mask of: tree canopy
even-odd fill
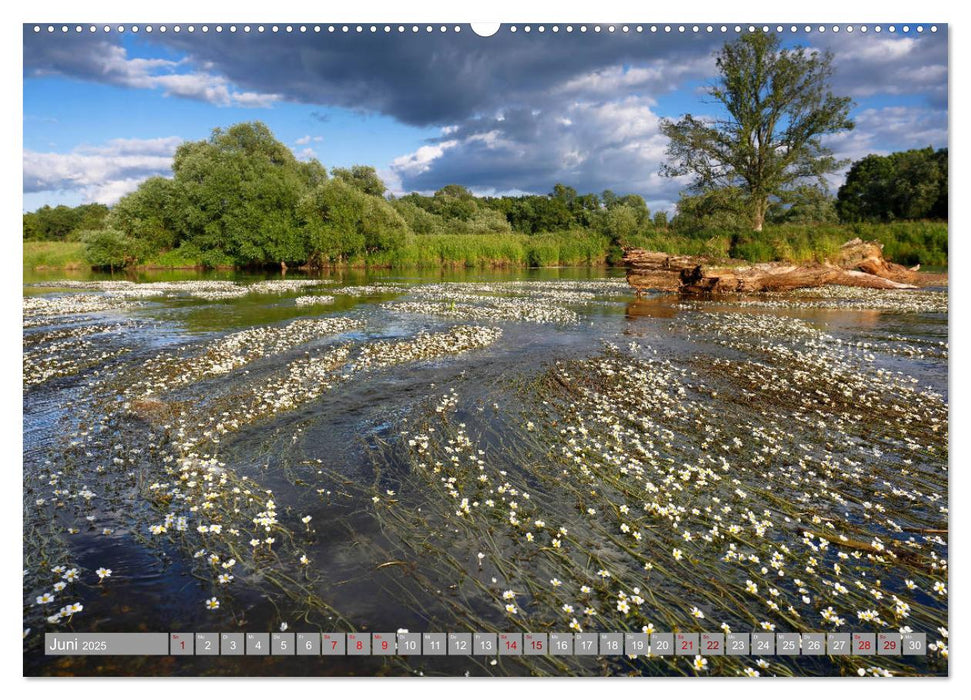
[[[88,208],[44,208],[24,217],[24,236],[54,237],[76,229],[83,212],[98,235],[88,236],[89,259],[98,266],[121,267],[177,249],[176,259],[201,260],[205,265],[324,264],[347,262],[403,248],[416,236],[439,234],[484,235],[519,232],[531,235],[583,229],[615,246],[653,226],[647,206],[640,195],[583,194],[560,182],[546,195],[478,197],[461,184],[448,184],[429,196],[415,193],[398,198],[385,196],[386,187],[373,166],[334,167],[329,174],[317,160],[301,161],[259,121],[214,129],[208,139],[181,144],[174,155],[172,178],[151,177],[111,207],[84,205]]]
[[[726,177],[727,184],[684,191],[671,221],[664,210],[653,214],[640,194],[581,193],[566,183],[556,183],[546,195],[478,196],[461,184],[447,184],[432,194],[386,195],[386,187],[372,166],[335,167],[330,174],[317,160],[301,161],[259,121],[214,130],[208,139],[181,144],[174,157],[172,178],[150,177],[110,208],[98,203],[73,207],[43,207],[24,216],[24,240],[85,240],[90,263],[115,268],[162,258],[176,265],[201,263],[206,266],[314,265],[413,258],[415,248],[426,248],[422,236],[483,236],[467,243],[469,249],[485,248],[506,234],[520,234],[532,240],[531,249],[540,250],[548,234],[591,242],[589,250],[616,262],[625,246],[636,245],[674,250],[685,241],[703,254],[735,253],[747,245],[760,246],[760,239],[744,233],[752,228],[752,192],[743,179]],[[845,221],[886,221],[913,218],[947,218],[947,150],[926,149],[866,158],[853,165],[837,202],[812,178],[799,177],[773,190],[760,216],[772,224],[818,225],[836,222],[836,210]],[[536,261],[557,260],[556,256],[536,253]]]
[[[669,138],[668,163],[661,170],[667,176],[693,176],[691,187],[698,194],[722,188],[732,188],[742,196],[753,230],[761,231],[772,198],[784,199],[789,190],[815,181],[825,188],[824,176],[842,166],[822,143],[823,136],[854,128],[849,116],[850,98],[834,96],[828,87],[832,71],[832,55],[802,48],[782,48],[777,35],[756,31],[725,45],[715,57],[720,79],[708,89],[708,94],[727,116],[703,119],[686,113],[678,122],[663,120],[661,130]]]
[[[33,212],[23,214],[23,240],[70,240],[81,236],[83,232],[102,228],[105,219],[110,211],[104,204],[93,203],[70,207],[63,205],[52,207],[45,205]]]
[[[936,150],[929,147],[893,153],[887,156],[869,155],[853,164],[838,192],[836,206],[841,220],[849,222],[931,219],[944,220],[948,218],[948,148]]]

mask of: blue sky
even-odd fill
[[[659,131],[659,119],[712,113],[702,89],[716,78],[713,52],[735,34],[625,34],[510,31],[506,26],[493,38],[476,37],[471,31],[440,33],[293,34],[167,33],[34,33],[30,24],[24,27],[24,210],[50,204],[99,201],[111,204],[149,175],[168,175],[172,153],[181,141],[205,139],[213,127],[260,119],[300,158],[318,158],[327,168],[362,163],[376,166],[393,192],[432,191],[455,181],[481,193],[548,192],[557,181],[587,191],[610,190],[641,193],[653,209],[671,208],[683,183],[658,176],[666,143]],[[913,24],[908,33],[785,33],[785,43],[832,51],[834,57],[833,92],[853,98],[857,129],[828,139],[837,156],[851,159],[908,148],[947,146],[947,30],[916,32]]]

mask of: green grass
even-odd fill
[[[733,258],[754,262],[785,261],[801,263],[830,259],[837,254],[841,245],[856,237],[866,240],[876,240],[884,244],[884,255],[888,260],[910,266],[918,264],[925,266],[946,267],[948,263],[948,227],[946,222],[931,222],[917,221],[880,224],[767,225],[761,233],[748,232],[706,231],[684,233],[671,231],[645,234],[632,238],[628,244],[642,248],[681,255],[703,255],[716,258]]]
[[[883,242],[885,257],[899,264],[948,267],[948,228],[946,222],[900,222],[887,224],[865,224],[786,225],[767,226],[762,233],[717,231],[682,232],[655,230],[633,236],[626,242],[632,246],[674,254],[701,255],[717,258],[734,258],[755,262],[781,260],[800,263],[825,260],[835,255],[843,243],[855,237]],[[612,249],[608,238],[590,230],[572,230],[545,234],[444,234],[414,235],[402,248],[378,252],[350,261],[351,265],[381,267],[528,267],[600,265],[620,262],[617,248]],[[84,245],[79,242],[45,242],[29,241],[24,243],[23,265],[27,269],[46,268],[75,269],[88,267],[84,259]],[[144,266],[160,268],[184,268],[202,265],[206,257],[199,252],[178,248],[146,260]]]
[[[48,268],[71,269],[85,268],[89,266],[84,257],[84,244],[80,242],[52,241],[23,241],[23,266],[28,269]]]
[[[79,241],[24,241],[23,266],[27,269],[90,269],[90,263],[85,260],[85,244]],[[197,255],[184,251],[179,247],[148,259],[142,264],[146,267],[155,268],[188,268],[202,266],[202,262]]]
[[[374,253],[351,263],[376,266],[405,267],[409,266],[428,267],[467,267],[472,268],[501,267],[598,265],[606,263],[609,250],[609,240],[592,231],[565,231],[531,236],[524,234],[436,234],[415,236],[408,244],[397,250]]]

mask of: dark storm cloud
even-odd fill
[[[659,61],[672,66],[697,61],[698,56],[710,54],[719,41],[712,37],[605,33],[501,33],[489,38],[479,37],[466,28],[462,33],[329,33],[280,36],[258,34],[154,35],[151,40],[188,53],[198,64],[214,66],[234,84],[258,93],[280,94],[293,101],[380,112],[415,126],[450,124],[477,114],[515,104],[529,104],[534,96],[580,75],[607,68]],[[649,89],[673,89],[672,79],[655,74],[642,86]]]
[[[236,89],[225,76],[209,68],[200,68],[190,59],[152,58],[130,57],[115,35],[108,37],[96,34],[35,34],[24,26],[24,78],[37,78],[58,76],[136,89],[158,89],[169,95],[202,101],[222,106],[264,107],[280,99],[280,95]]]
[[[846,94],[858,100],[878,95],[918,95],[925,99],[928,106],[938,109],[947,109],[948,57],[947,31],[945,27],[932,34],[928,30],[921,34],[912,31],[905,35],[885,31],[881,32],[826,34],[814,39],[814,45],[832,51],[834,59],[833,91],[837,94]]]
[[[395,191],[430,191],[453,181],[483,191],[547,192],[556,181],[587,191],[633,191],[666,206],[676,199],[680,183],[657,176],[667,142],[659,132],[659,118],[679,115],[658,112],[657,99],[676,92],[679,109],[705,113],[711,107],[700,101],[700,86],[715,77],[713,54],[728,37],[719,33],[657,33],[503,32],[485,39],[465,28],[461,33],[334,32],[282,34],[249,32],[140,34],[139,40],[164,49],[165,58],[131,57],[115,38],[25,35],[25,74],[56,74],[131,87],[164,90],[167,94],[214,103],[258,107],[286,101],[384,114],[408,125],[441,127],[441,135],[415,151],[396,158],[386,172]],[[947,43],[943,31],[937,35],[835,34],[787,35],[786,41],[834,51],[833,92],[861,101],[906,96],[908,113],[880,111],[885,105],[860,110],[860,127],[851,135],[831,140],[838,156],[849,157],[886,148],[883,137],[908,148],[906,124],[920,127],[910,135],[922,139],[946,137]]]

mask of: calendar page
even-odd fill
[[[27,676],[764,677],[948,676],[949,606],[948,24],[944,23],[621,23],[28,22],[23,25],[23,271],[22,304],[23,674]]]

